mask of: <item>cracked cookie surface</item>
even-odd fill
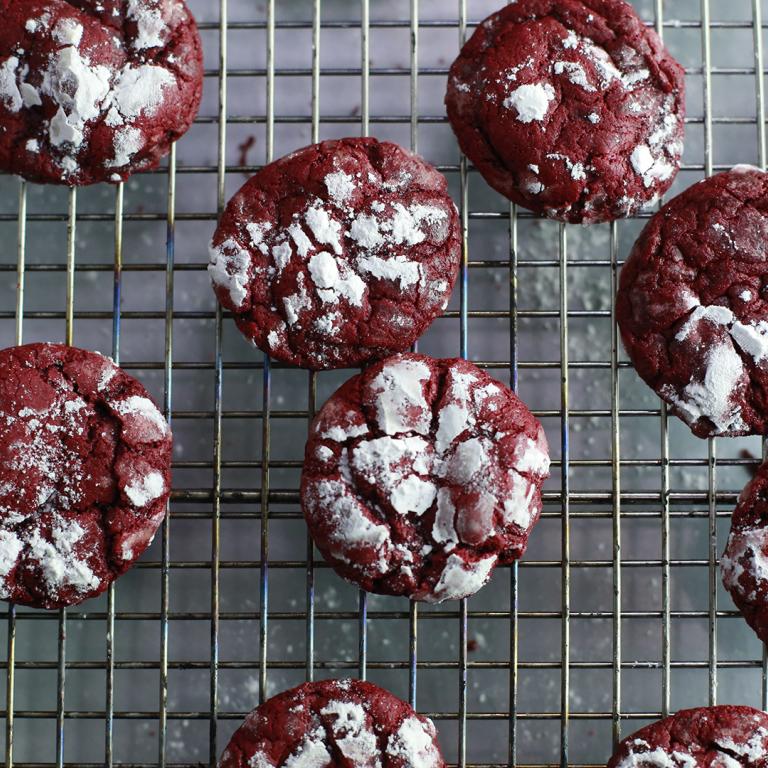
[[[203,80],[202,47],[195,21],[182,0],[0,0],[0,165],[0,169],[32,181],[76,186],[105,181],[120,182],[136,171],[154,168],[191,125],[200,104]]]
[[[764,463],[742,492],[732,516],[730,532],[720,565],[723,583],[746,621],[764,643],[768,642],[768,463]]]
[[[75,604],[100,593],[144,552],[162,521],[170,491],[171,434],[168,425],[140,383],[99,353],[53,344],[32,344],[0,351],[0,598],[37,608],[57,608]]]
[[[355,366],[408,348],[447,305],[457,274],[462,247],[457,209],[448,194],[446,179],[425,161],[393,143],[358,137],[311,145],[269,165],[253,176],[229,202],[212,240],[209,270],[219,302],[232,312],[240,331],[261,349],[280,361],[315,369]]]
[[[648,768],[664,766],[664,768],[764,768],[768,763],[768,714],[745,706],[722,705],[685,710],[641,729],[621,742],[608,764],[608,768]]]
[[[472,595],[486,583],[497,564],[507,564],[522,556],[541,511],[541,487],[550,470],[547,443],[542,426],[512,391],[464,359],[439,360],[416,354],[402,354],[380,362],[348,381],[326,402],[313,423],[306,448],[301,490],[302,506],[314,542],[339,575],[371,592],[436,602]]]
[[[639,375],[670,405],[671,411],[684,420],[698,437],[764,434],[768,427],[768,264],[764,244],[768,235],[768,175],[748,166],[741,166],[693,185],[662,208],[646,225],[622,269],[615,307],[624,345]]]
[[[679,169],[684,127],[684,70],[668,53],[655,32],[645,26],[628,3],[618,0],[519,0],[487,18],[477,28],[450,69],[446,99],[448,116],[462,150],[492,187],[512,201],[535,212],[568,222],[593,223],[632,215],[667,191]]]
[[[351,768],[441,768],[445,765],[437,741],[435,728],[431,720],[417,714],[408,704],[376,685],[358,680],[327,680],[304,684],[274,696],[250,713],[231,739],[218,764],[220,768],[329,768],[336,765]]]

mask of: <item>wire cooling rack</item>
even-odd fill
[[[717,563],[735,498],[762,452],[759,439],[698,442],[638,380],[619,348],[612,299],[621,262],[643,222],[639,219],[586,229],[537,220],[494,195],[459,154],[441,108],[447,69],[462,40],[502,0],[198,0],[190,3],[200,22],[206,53],[206,85],[201,115],[162,169],[113,188],[106,185],[68,192],[0,177],[0,268],[5,274],[0,330],[4,344],[58,339],[107,352],[145,382],[164,406],[176,435],[173,497],[163,530],[140,564],[98,599],[60,613],[8,608],[5,612],[5,766],[212,766],[244,714],[267,696],[306,679],[355,674],[385,685],[436,720],[447,759],[458,766],[603,765],[617,737],[680,707],[728,701],[767,707],[768,677],[764,652],[719,586]],[[316,407],[350,372],[314,374],[274,365],[246,344],[215,304],[205,271],[207,242],[226,199],[264,162],[318,139],[363,133],[391,139],[416,149],[446,173],[461,212],[466,246],[454,302],[419,344],[426,354],[467,356],[516,388],[546,426],[554,460],[542,519],[521,565],[498,569],[491,583],[470,600],[433,607],[358,593],[315,559],[297,504],[305,432]],[[684,167],[672,192],[739,161],[765,166],[763,24],[760,0],[657,0],[635,4],[687,69],[689,110]]]

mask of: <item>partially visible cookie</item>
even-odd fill
[[[732,516],[730,532],[721,562],[721,571],[724,585],[749,625],[764,643],[768,643],[768,463],[764,463],[742,492]]]
[[[686,422],[698,437],[765,434],[768,429],[768,255],[764,246],[768,235],[768,174],[745,165],[697,183],[666,204],[645,226],[622,269],[616,303],[617,318],[625,348],[639,375],[670,405],[670,410]]]
[[[128,569],[149,545],[164,517],[170,490],[171,433],[167,424],[141,384],[99,353],[53,344],[32,344],[0,351],[0,598],[38,608],[56,608],[77,604],[104,591],[111,582]]]
[[[590,223],[630,216],[662,195],[671,186],[680,164],[684,126],[684,70],[669,54],[655,32],[640,20],[631,6],[623,0],[517,0],[481,22],[451,67],[446,98],[447,113],[462,150],[494,189],[525,208],[562,221]]]
[[[461,254],[460,223],[444,177],[425,161],[395,144],[368,138],[349,138],[308,146],[265,167],[247,182],[229,202],[213,237],[209,270],[218,299],[230,311],[243,335],[275,359],[314,369],[354,366],[409,348],[446,306],[456,278]]]
[[[764,768],[768,763],[768,714],[750,707],[726,705],[683,710],[672,716],[647,726],[626,738],[620,743],[608,764],[608,768],[725,768]]]
[[[507,564],[522,556],[541,511],[541,487],[550,467],[546,439],[541,425],[512,391],[464,359],[439,360],[416,354],[402,354],[381,361],[348,381],[326,402],[313,423],[306,449],[301,491],[303,510],[313,539],[327,561],[343,577],[369,591],[433,602],[469,597],[485,584],[497,564]]]
[[[173,142],[188,130],[197,112],[202,94],[203,75],[201,42],[194,19],[182,0],[0,0],[0,170],[34,181],[75,186],[104,181],[119,182],[135,172],[156,167]]]
[[[303,684],[273,697],[252,711],[232,737],[218,764],[219,768],[329,768],[336,766],[347,768],[441,768],[445,765],[437,742],[435,728],[430,719],[417,715],[408,704],[382,688],[368,682],[349,680],[327,680]]]

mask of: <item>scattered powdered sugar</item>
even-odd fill
[[[15,56],[11,56],[0,64],[0,102],[4,104],[7,109],[12,112],[18,112],[22,107],[23,103],[23,99],[18,86],[16,76],[16,70],[19,64],[19,59]]]
[[[99,587],[99,580],[87,563],[85,559],[75,552],[75,545],[85,536],[85,531],[77,521],[57,518],[52,526],[51,541],[45,541],[37,530],[33,530],[26,541],[28,558],[38,561],[42,577],[51,593],[56,595],[62,587],[73,587],[78,593],[83,594]]]
[[[404,256],[400,255],[388,259],[384,259],[378,256],[372,255],[370,256],[362,256],[357,259],[357,265],[360,270],[378,278],[400,283],[401,288],[406,288],[410,285],[418,283],[422,277],[420,264],[409,260]]]
[[[437,510],[432,530],[432,537],[438,543],[443,545],[443,549],[448,552],[455,548],[459,541],[455,528],[455,523],[456,509],[451,498],[451,493],[449,489],[445,488],[441,488],[438,492],[437,499]]]
[[[718,431],[726,431],[739,428],[743,425],[740,407],[732,399],[744,377],[744,367],[741,359],[730,343],[723,343],[712,347],[707,356],[705,373],[702,382],[691,381],[683,390],[680,398],[675,398],[675,405],[679,408],[693,421],[705,417],[712,421]]]
[[[23,543],[13,531],[5,530],[0,529],[0,597],[6,598],[8,595],[5,579],[17,564],[19,556],[23,548]]]
[[[325,730],[319,726],[309,733],[293,754],[288,757],[283,764],[283,768],[325,768],[334,762],[324,743]]]
[[[58,21],[52,31],[52,35],[57,42],[66,46],[78,46],[81,42],[84,30],[81,24],[72,18],[63,18]]]
[[[163,438],[168,434],[169,430],[167,423],[158,409],[148,397],[134,395],[122,400],[110,402],[111,407],[127,421],[134,422],[138,420],[142,437],[148,441],[155,441]]]
[[[569,81],[579,86],[588,92],[593,92],[597,89],[589,82],[585,68],[577,62],[567,61],[556,61],[553,66],[553,70],[556,75],[560,75],[565,74]]]
[[[768,543],[768,537],[765,527],[731,530],[726,547],[725,554],[721,559],[720,565],[725,585],[729,588],[744,594],[745,590],[739,579],[745,570],[745,563],[753,579],[759,583],[768,583],[768,557],[765,553],[764,549]]]
[[[431,422],[431,409],[424,396],[422,383],[431,379],[430,368],[422,361],[400,360],[394,363],[387,364],[371,383],[375,396],[378,426],[387,434],[394,435],[403,432],[414,431],[420,434],[428,434]]]
[[[715,741],[719,747],[741,757],[746,758],[748,764],[755,764],[759,761],[765,758],[768,753],[768,730],[761,726],[752,734],[747,742],[737,743],[729,738],[719,738]]]
[[[630,156],[630,162],[635,172],[642,177],[645,187],[649,188],[653,185],[655,181],[663,181],[671,177],[675,169],[673,165],[662,156],[654,155],[647,144],[639,144],[632,152]]]
[[[341,234],[341,223],[331,218],[327,210],[322,207],[319,200],[313,206],[309,207],[305,213],[305,218],[315,238],[319,243],[331,245],[336,255],[342,255]]]
[[[211,246],[209,250],[210,260],[207,269],[212,282],[217,286],[227,291],[234,307],[238,309],[242,307],[248,295],[248,284],[251,261],[249,253],[241,247],[235,240],[230,238],[218,246]]]
[[[115,131],[113,139],[113,146],[114,156],[112,160],[105,163],[106,167],[121,167],[128,164],[136,153],[143,149],[145,144],[143,132],[137,128],[130,126],[126,126]]]
[[[431,721],[424,722],[415,716],[411,716],[404,720],[396,732],[390,736],[386,750],[388,755],[402,760],[404,765],[416,768],[431,768],[441,763],[440,754],[434,743],[434,728]]]
[[[143,508],[163,495],[165,491],[165,481],[163,476],[160,472],[154,471],[142,477],[135,479],[125,486],[124,490],[127,496],[133,505],[139,508]]]
[[[473,594],[477,591],[486,583],[497,561],[497,555],[491,555],[474,562],[467,562],[457,554],[451,554],[431,595],[424,596],[428,602],[440,602],[450,599],[459,599]]]
[[[128,0],[127,9],[127,17],[136,22],[138,30],[136,37],[133,43],[134,48],[141,50],[162,46],[165,41],[165,34],[167,30],[167,26],[163,20],[160,10],[156,8],[149,8],[144,0]]]
[[[694,757],[686,753],[675,751],[669,753],[660,747],[651,750],[649,744],[638,738],[633,744],[645,751],[637,751],[630,749],[627,755],[618,764],[615,768],[696,768],[699,764]]]
[[[336,718],[332,726],[332,732],[336,745],[350,764],[356,768],[380,768],[381,762],[378,753],[378,747],[376,735],[371,728],[367,727],[365,709],[359,704],[336,700],[332,700],[320,711],[321,715]]]
[[[546,155],[546,158],[554,160],[562,160],[565,164],[567,169],[574,180],[583,180],[587,179],[585,166],[580,162],[574,162],[568,156],[558,153],[550,153]]]
[[[600,117],[598,113],[594,112],[587,114],[587,118],[592,124],[596,124],[600,122]]]
[[[554,89],[550,83],[524,84],[515,89],[504,99],[503,104],[505,108],[513,108],[518,112],[517,119],[523,123],[530,123],[534,121],[543,121],[555,96]]]
[[[249,768],[274,768],[273,764],[265,753],[259,750],[254,753],[249,759],[247,764]],[[227,762],[227,756],[226,752],[222,761],[223,762]]]
[[[295,326],[299,321],[302,310],[308,309],[312,306],[312,302],[305,288],[303,273],[299,273],[296,278],[297,282],[297,292],[287,297],[283,297],[283,304],[286,316],[286,321],[289,326]]]
[[[366,289],[365,282],[342,260],[338,260],[328,252],[315,253],[309,261],[308,266],[309,272],[316,287],[316,292],[323,301],[329,303],[337,303],[340,297],[345,297],[352,306],[361,306]]]
[[[338,206],[343,206],[354,192],[355,188],[354,178],[342,170],[326,175],[324,181],[330,197]]]

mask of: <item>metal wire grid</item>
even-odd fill
[[[438,721],[457,720],[457,764],[467,766],[467,721],[508,718],[508,760],[502,764],[517,765],[518,723],[525,720],[559,720],[561,766],[568,766],[570,725],[578,719],[610,719],[614,740],[620,737],[623,720],[652,718],[669,713],[672,669],[707,669],[710,704],[717,700],[718,668],[762,669],[762,705],[768,706],[768,667],[766,660],[720,661],[717,655],[717,620],[736,615],[717,607],[717,519],[727,515],[737,491],[717,488],[717,466],[749,464],[749,459],[717,460],[715,441],[709,443],[707,459],[670,459],[667,409],[621,409],[618,373],[629,365],[620,360],[613,305],[610,310],[570,310],[567,287],[569,271],[568,228],[560,225],[558,259],[527,262],[518,257],[518,222],[530,216],[511,205],[507,214],[470,210],[467,162],[440,166],[445,173],[459,173],[461,218],[465,244],[459,286],[460,310],[445,314],[459,320],[459,352],[468,357],[470,317],[504,317],[510,321],[509,361],[480,361],[491,370],[507,372],[516,389],[519,369],[555,369],[561,371],[560,408],[537,413],[560,421],[560,489],[546,493],[546,518],[561,519],[562,559],[525,561],[521,568],[560,568],[562,590],[560,611],[520,611],[518,565],[509,568],[510,602],[503,609],[472,611],[466,600],[438,611],[420,612],[414,603],[405,611],[369,612],[365,593],[359,593],[358,611],[315,611],[315,563],[309,538],[305,562],[270,559],[269,521],[297,515],[269,506],[297,502],[297,490],[270,488],[270,468],[292,464],[270,459],[271,416],[311,421],[316,405],[317,375],[307,375],[308,410],[272,410],[272,366],[269,359],[225,364],[222,352],[222,313],[174,311],[174,278],[177,273],[204,267],[175,262],[176,220],[214,221],[215,212],[176,214],[176,175],[216,171],[218,211],[224,206],[226,173],[255,171],[255,165],[226,165],[227,126],[237,122],[265,123],[267,161],[274,155],[276,125],[305,119],[275,115],[275,77],[308,74],[302,70],[278,71],[275,65],[275,29],[312,29],[311,140],[319,140],[321,122],[350,122],[320,115],[321,76],[328,74],[353,74],[361,77],[360,133],[368,134],[373,123],[408,122],[412,149],[418,150],[419,125],[445,119],[419,114],[419,76],[446,72],[419,67],[420,31],[426,27],[455,29],[460,43],[471,27],[466,0],[446,4],[445,20],[420,20],[420,0],[410,0],[410,19],[371,22],[369,0],[361,0],[359,21],[321,23],[321,0],[314,0],[312,22],[276,22],[276,0],[268,0],[266,21],[228,23],[227,0],[219,0],[219,22],[200,26],[218,30],[219,62],[207,75],[218,78],[218,115],[197,120],[218,124],[218,165],[177,167],[175,147],[162,174],[167,174],[167,211],[123,214],[124,186],[116,187],[114,213],[77,213],[77,190],[69,191],[65,264],[26,264],[27,223],[62,219],[57,213],[27,214],[27,184],[19,183],[16,265],[0,265],[5,272],[17,271],[16,310],[0,313],[0,319],[15,322],[15,343],[23,343],[23,319],[64,320],[66,342],[73,343],[75,318],[112,321],[112,355],[119,362],[122,317],[164,321],[164,361],[131,363],[130,369],[163,371],[164,408],[168,417],[213,419],[212,487],[173,492],[174,517],[208,516],[211,521],[211,560],[171,561],[169,519],[163,524],[159,563],[146,562],[143,567],[160,568],[160,610],[136,613],[116,611],[115,584],[108,592],[105,611],[59,611],[57,661],[16,661],[16,631],[19,620],[43,620],[47,632],[49,613],[7,611],[5,765],[51,765],[14,762],[14,722],[19,719],[55,719],[55,766],[65,766],[64,740],[66,723],[77,718],[104,722],[104,761],[74,765],[167,765],[169,718],[209,721],[209,764],[214,765],[222,747],[219,731],[222,721],[238,721],[244,713],[220,712],[219,669],[254,669],[252,662],[220,662],[220,621],[246,617],[220,611],[220,568],[253,567],[253,561],[221,561],[221,517],[250,514],[222,511],[222,503],[256,504],[261,522],[259,582],[258,636],[259,699],[264,699],[269,669],[297,667],[296,663],[268,661],[269,619],[287,619],[305,623],[305,677],[311,681],[319,669],[345,669],[364,678],[370,669],[407,669],[410,701],[416,705],[419,669],[442,669],[458,673],[458,711],[430,712]],[[704,161],[685,168],[713,173],[712,127],[718,124],[756,123],[758,164],[766,166],[763,77],[755,76],[756,119],[712,116],[712,75],[764,73],[760,0],[751,0],[752,22],[711,22],[709,0],[700,0],[700,20],[672,24],[701,30],[702,68],[703,96],[703,114],[687,120],[704,128]],[[124,220],[167,221],[166,263],[131,263],[129,270],[165,273],[165,312],[121,312]],[[213,319],[215,327],[213,412],[174,411],[173,375],[176,371],[210,369],[211,363],[174,363],[173,328],[177,318]],[[508,276],[510,287],[508,312],[468,309],[469,272],[500,264],[476,258],[467,243],[471,219],[509,218]],[[222,487],[222,438],[224,418],[260,419],[263,451],[259,461],[227,463],[260,472],[259,489],[230,491]],[[113,747],[114,721],[141,718],[157,719],[157,763],[115,762]],[[613,575],[613,610],[585,613],[571,611],[571,569],[609,565]],[[115,669],[159,669],[160,685],[157,711],[115,711]],[[518,622],[529,617],[561,620],[561,659],[556,662],[519,662]],[[551,317],[559,320],[560,360],[545,362],[518,361],[518,320],[527,317]],[[157,621],[160,651],[158,662],[114,660],[115,619]],[[569,360],[569,323],[573,318],[609,316],[611,325],[610,360],[603,362]],[[357,619],[359,638],[357,660],[322,662],[315,659],[315,621],[319,619]],[[660,460],[620,459],[620,418],[661,413]],[[579,617],[611,621],[613,654],[610,662],[570,661],[570,621]],[[611,424],[611,461],[570,459],[571,416],[609,416]],[[612,678],[611,711],[583,713],[570,711],[570,674],[573,669],[609,669]],[[169,662],[169,618],[203,619],[210,622],[210,659],[206,662]],[[612,523],[612,557],[608,560],[572,560],[569,546],[572,516],[610,519]],[[210,568],[210,606],[208,612],[171,611],[169,584],[171,568]],[[408,659],[402,662],[368,661],[367,621],[373,619],[407,619],[409,628]],[[530,711],[520,705],[517,693],[520,669],[559,669],[561,702],[560,712]],[[663,632],[661,662],[625,661],[621,653],[624,618],[661,618]],[[209,709],[199,711],[168,711],[169,668],[209,669]],[[518,272],[544,266],[557,266],[561,286],[557,311],[518,308]],[[468,620],[492,617],[509,622],[509,657],[496,661],[468,661]],[[703,565],[709,568],[709,602],[707,611],[672,611],[670,596],[671,568]],[[14,706],[15,670],[56,668],[56,710],[21,710]],[[626,610],[622,604],[622,569],[628,567],[661,567],[662,610]],[[711,29],[752,28],[754,35],[754,69],[712,67]],[[114,218],[114,265],[76,264],[76,223]],[[467,681],[474,668],[498,670],[509,675],[508,711],[469,712]],[[622,672],[640,667],[661,669],[661,697],[658,711],[622,712]],[[610,372],[611,408],[580,410],[569,408],[569,372],[578,369],[606,369]],[[418,630],[430,618],[457,621],[460,657],[454,662],[418,661]],[[407,27],[410,31],[410,70],[371,68],[370,33],[372,28]],[[707,560],[670,558],[670,520],[677,516],[708,518],[710,547]],[[322,30],[336,26],[360,28],[360,69],[320,69]],[[107,269],[115,272],[112,312],[74,312],[75,273]],[[370,114],[370,74],[409,76],[411,112],[408,116]],[[28,271],[65,272],[66,302],[65,311],[25,311],[25,277]],[[621,561],[622,521],[630,518],[661,519],[661,557]],[[69,711],[66,707],[66,674],[71,669],[105,670],[105,710]],[[262,370],[263,390],[261,411],[223,411],[223,380],[229,370]],[[266,79],[266,114],[230,119],[227,108],[227,77],[248,75]],[[105,622],[104,662],[67,661],[67,624],[72,618]],[[269,611],[270,570],[305,568],[306,610],[290,613]],[[680,618],[707,619],[709,628],[709,659],[672,661],[671,621]],[[267,68],[227,71],[228,30],[265,30]],[[612,487],[598,492],[571,491],[571,467],[609,465]],[[635,464],[659,468],[659,491],[621,492],[621,468]],[[709,483],[706,491],[670,492],[670,468],[706,465]],[[610,258],[577,262],[610,268],[613,291],[620,265],[618,223],[610,227]],[[655,25],[660,34],[665,30],[662,0],[654,0]],[[210,503],[208,514],[183,510],[187,503]]]

